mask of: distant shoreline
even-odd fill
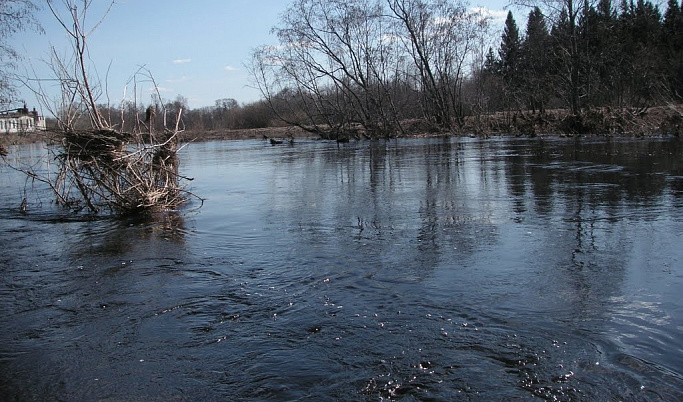
[[[565,136],[659,137],[667,136],[678,137],[683,136],[683,104],[648,108],[647,110],[603,108],[591,110],[578,117],[571,115],[566,110],[552,110],[542,114],[529,111],[500,113],[490,115],[468,116],[461,127],[449,132],[432,130],[423,120],[404,121],[405,133],[398,138],[412,138],[444,136],[465,137],[463,136],[488,138],[494,136],[508,137]],[[318,135],[296,127],[269,127],[266,128],[202,131],[198,132],[188,131],[181,133],[181,139],[189,141],[236,140],[274,138],[308,138],[321,139]]]
[[[683,137],[683,104],[654,107],[641,110],[631,108],[601,108],[588,111],[579,116],[571,115],[564,110],[552,110],[542,114],[529,111],[501,112],[489,115],[468,116],[461,127],[449,132],[431,130],[428,124],[421,120],[404,121],[404,134],[396,136],[400,138],[412,138],[446,136],[461,137],[465,136],[486,138],[491,137],[598,136],[625,137]],[[266,127],[268,128],[195,131],[185,131],[180,133],[181,140],[186,141],[240,140],[274,138],[303,138],[320,139],[320,136],[297,127]],[[11,145],[44,142],[49,140],[49,134],[42,132],[22,134],[0,134],[0,149]],[[364,139],[361,134],[358,139]]]

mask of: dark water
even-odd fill
[[[6,167],[0,167],[0,390],[3,400],[115,401],[170,400],[530,400],[683,400],[683,148],[679,141],[571,140],[476,140],[432,139],[338,145],[318,142],[274,147],[257,141],[197,143],[187,147],[182,159],[194,192],[208,199],[202,208],[169,215],[156,222],[68,219],[60,216],[39,184],[29,185],[29,214],[23,217],[17,208],[23,195],[24,179]],[[12,150],[26,160],[42,152],[35,146]]]

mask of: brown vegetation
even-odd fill
[[[50,184],[62,205],[78,208],[86,207],[92,212],[98,212],[103,207],[122,215],[138,214],[158,210],[175,209],[185,202],[183,189],[178,185],[177,138],[176,132],[170,132],[159,138],[152,136],[146,140],[139,134],[122,133],[109,129],[96,129],[85,131],[64,133],[59,151],[55,154],[60,168],[58,179]],[[69,188],[74,188],[79,197],[74,197]]]
[[[506,113],[502,112],[485,116],[469,117],[462,130],[464,134],[473,133],[484,136],[497,135],[511,135],[526,136],[549,135],[564,136],[591,135],[635,137],[650,136],[673,136],[680,137],[683,133],[683,104],[644,109],[620,108],[597,108],[575,115],[566,110],[551,110],[544,113],[522,112]]]
[[[638,137],[673,136],[680,137],[683,133],[683,104],[678,104],[641,110],[602,108],[585,112],[580,115],[572,115],[569,111],[560,109],[543,112],[520,111],[512,113],[501,112],[489,115],[470,116],[466,118],[462,127],[452,131],[441,131],[422,119],[406,120],[402,122],[404,130],[402,135],[397,132],[397,137],[420,137],[449,135],[486,137],[495,136],[571,136],[584,135]],[[269,128],[199,131],[187,131],[182,133],[180,138],[187,141],[238,140],[291,137],[320,139],[320,136],[297,127],[267,127]],[[365,139],[361,130],[356,134],[356,139]]]
[[[405,137],[421,137],[445,135],[486,137],[495,136],[573,136],[580,135],[642,137],[671,136],[679,137],[683,135],[683,104],[651,108],[643,110],[602,108],[589,111],[578,117],[573,115],[566,110],[549,110],[542,114],[529,111],[521,111],[510,113],[501,112],[489,115],[471,116],[467,117],[462,128],[455,131],[448,132],[436,130],[422,119],[407,120],[403,122]],[[260,140],[270,138],[320,139],[320,136],[297,127],[286,127],[278,126],[262,128],[213,130],[188,130],[177,133],[177,140],[181,142],[225,140]],[[0,147],[9,145],[53,141],[54,137],[45,133],[29,133],[22,135],[0,135]],[[364,138],[360,134],[357,139]]]
[[[67,18],[61,17],[50,2],[48,6],[55,17],[73,40],[73,60],[62,59],[54,52],[51,68],[62,88],[62,103],[54,114],[56,118],[55,127],[42,138],[51,143],[44,161],[50,166],[46,171],[12,166],[30,178],[47,184],[53,191],[57,204],[75,212],[85,209],[92,213],[109,211],[116,215],[137,215],[155,211],[175,209],[186,201],[188,193],[180,183],[181,179],[189,179],[178,174],[178,162],[179,138],[182,109],[174,110],[175,125],[172,129],[166,126],[167,111],[163,109],[162,129],[155,128],[153,113],[149,112],[144,123],[137,114],[128,124],[132,126],[126,130],[123,120],[116,124],[101,111],[101,107],[96,103],[99,93],[100,84],[91,78],[88,71],[86,38],[85,19],[86,11],[91,3],[74,0],[64,0],[69,14]],[[45,106],[49,107],[46,94],[39,89],[33,91],[43,99]],[[152,77],[142,69],[138,73],[153,81]],[[87,120],[87,129],[78,124],[80,120]]]

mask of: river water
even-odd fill
[[[680,140],[535,139],[531,140],[417,139],[343,144],[313,141],[277,146],[258,141],[192,143],[182,151],[181,168],[192,180],[190,190],[207,200],[149,222],[67,217],[54,209],[46,190],[3,165],[0,169],[0,392],[4,400],[112,401],[337,400],[596,400],[670,401],[683,399],[683,151]],[[13,163],[24,164],[44,153],[42,144],[12,148]],[[26,216],[18,208],[26,189],[29,202]]]

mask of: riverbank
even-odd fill
[[[591,110],[579,115],[572,115],[566,110],[550,110],[542,114],[528,111],[502,112],[489,115],[468,116],[460,127],[448,132],[435,130],[422,120],[414,120],[404,122],[404,137],[457,136],[470,136],[487,138],[493,136],[587,136],[654,137],[668,136],[683,137],[683,104],[674,104],[646,109],[624,108],[600,108]],[[189,130],[179,133],[182,141],[241,140],[275,138],[303,138],[320,139],[315,133],[308,132],[297,127],[270,127],[257,129]],[[6,152],[6,147],[10,145],[49,141],[49,134],[38,132],[34,133],[4,135],[0,133],[0,153]]]
[[[482,136],[501,135],[532,136],[573,136],[582,135],[636,137],[653,137],[672,136],[679,137],[683,135],[683,104],[675,105],[669,105],[644,109],[628,108],[598,108],[587,111],[579,115],[572,115],[566,110],[550,110],[543,114],[528,112],[500,113],[492,115],[472,117],[467,119],[462,130],[465,133],[474,133]]]
[[[435,130],[422,120],[413,120],[404,122],[404,137],[455,136],[470,136],[487,138],[493,136],[603,136],[642,137],[683,136],[683,104],[642,109],[626,108],[622,109],[604,108],[591,110],[577,116],[569,113],[565,110],[551,110],[542,114],[528,111],[502,112],[490,115],[468,116],[463,125],[449,132]],[[319,136],[296,127],[271,127],[256,129],[203,131],[186,131],[181,134],[181,138],[187,141],[234,140],[276,138],[306,138],[319,139]]]

